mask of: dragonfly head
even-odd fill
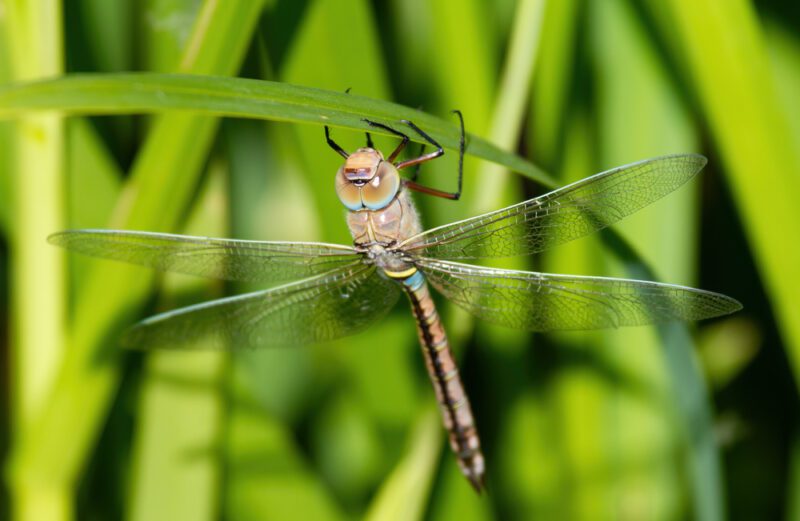
[[[378,210],[387,206],[395,197],[400,187],[400,176],[395,166],[389,162],[385,161],[380,151],[366,147],[357,150],[351,154],[337,173],[335,185],[337,194],[342,203],[349,209],[354,211],[363,209]]]

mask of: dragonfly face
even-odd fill
[[[349,156],[344,164],[336,174],[335,186],[337,195],[342,203],[351,211],[366,210],[379,210],[385,208],[395,197],[400,187],[400,177],[396,167],[390,162],[384,160],[383,155],[378,151],[369,147],[365,147],[358,150]]]
[[[707,162],[701,155],[681,154],[650,159],[597,174],[544,195],[499,210],[423,231],[409,195],[409,189],[457,200],[459,192],[449,193],[416,184],[416,175],[401,181],[398,170],[441,156],[443,148],[410,121],[401,122],[438,150],[412,159],[395,161],[410,138],[392,127],[374,122],[366,123],[402,138],[402,143],[386,158],[371,145],[348,154],[327,136],[328,144],[347,160],[336,174],[336,194],[349,210],[347,219],[355,244],[351,246],[306,242],[249,241],[114,230],[71,230],[51,235],[50,242],[82,253],[149,266],[157,269],[237,281],[265,283],[268,289],[166,312],[140,322],[124,337],[127,346],[137,348],[191,349],[200,346],[231,350],[252,347],[291,346],[328,341],[356,333],[386,314],[404,292],[408,296],[416,322],[423,355],[460,469],[478,491],[483,488],[484,461],[473,416],[428,285],[475,316],[495,324],[536,332],[593,329],[704,319],[734,312],[742,306],[730,297],[698,289],[654,282],[614,278],[561,275],[479,267],[462,262],[483,258],[533,254],[598,231],[670,193],[695,176]],[[461,158],[465,147],[462,121]]]

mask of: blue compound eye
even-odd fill
[[[342,203],[349,209],[354,211],[364,208],[361,197],[361,189],[345,177],[344,172],[344,167],[339,169],[336,175],[335,188],[337,195]]]
[[[395,166],[388,162],[384,161],[379,166],[376,175],[367,183],[363,186],[361,196],[364,206],[371,210],[378,210],[384,208],[389,205],[396,195],[400,186],[400,176]]]

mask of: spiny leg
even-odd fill
[[[399,155],[409,142],[409,137],[406,135],[384,124],[367,119],[361,119],[371,127],[382,129],[401,138],[402,141],[387,159],[390,162],[394,162],[395,158]]]
[[[437,148],[433,153],[423,154],[416,158],[404,161],[395,165],[400,169],[410,166],[417,166],[411,180],[406,182],[406,186],[413,190],[432,195],[454,200],[458,200],[462,192],[463,178],[463,161],[465,150],[465,131],[463,117],[459,110],[452,110],[459,118],[461,132],[459,146],[458,188],[456,192],[447,192],[421,185],[416,182],[419,165],[423,163],[439,157],[444,154],[443,148],[430,136],[409,120],[402,120],[402,122],[410,127],[426,141]]]

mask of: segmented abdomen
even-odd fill
[[[479,493],[484,487],[485,466],[477,431],[468,399],[464,388],[443,327],[422,272],[416,271],[402,281],[404,289],[409,297],[418,327],[419,336],[428,372],[432,382],[449,437],[451,448],[455,452],[462,472]]]

